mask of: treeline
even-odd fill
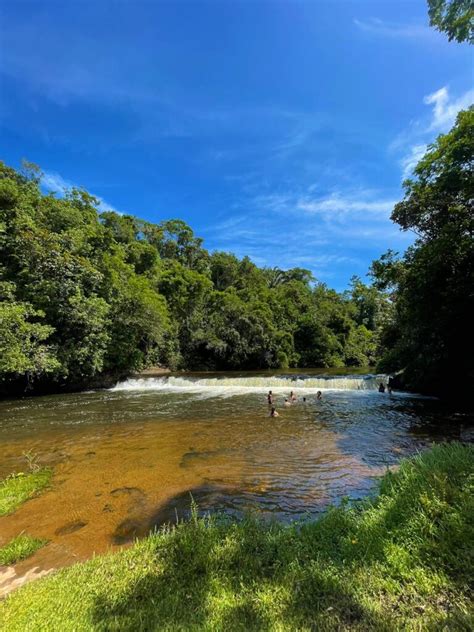
[[[474,170],[474,109],[461,112],[453,129],[431,145],[405,185],[405,197],[395,208],[391,218],[405,230],[414,231],[418,238],[402,257],[389,251],[371,266],[373,284],[369,286],[353,277],[349,291],[340,294],[314,279],[308,270],[297,268],[287,270],[259,268],[247,258],[240,259],[226,252],[209,253],[187,224],[176,219],[155,224],[112,212],[99,213],[97,201],[84,190],[73,189],[62,197],[42,194],[39,169],[29,164],[20,173],[0,162],[0,390],[68,386],[76,388],[123,376],[157,363],[175,369],[251,369],[299,367],[331,367],[376,365],[379,370],[401,374],[400,383],[408,389],[437,394],[467,394],[474,381]]]
[[[295,268],[287,271],[258,267],[247,258],[240,259],[226,252],[209,253],[187,224],[176,219],[155,224],[113,212],[98,213],[96,199],[83,190],[73,189],[61,197],[41,192],[39,168],[26,164],[20,173],[0,162],[0,379],[4,392],[8,385],[86,385],[105,375],[124,375],[158,363],[176,369],[244,369],[322,366],[327,367],[369,365],[376,361],[379,331],[390,307],[384,293],[353,278],[351,290],[341,295],[315,280],[307,269]]]

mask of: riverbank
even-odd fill
[[[474,448],[454,443],[441,445],[413,459],[403,461],[398,472],[386,474],[381,480],[378,498],[354,509],[347,506],[329,510],[322,519],[299,526],[285,526],[248,519],[238,522],[222,518],[202,519],[194,515],[190,521],[147,537],[126,551],[101,557],[70,567],[18,590],[6,599],[0,609],[0,624],[11,632],[29,629],[104,630],[208,629],[221,630],[380,629],[469,629],[472,625],[469,586],[472,581],[473,498]]]

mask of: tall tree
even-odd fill
[[[457,391],[460,382],[474,378],[474,339],[472,322],[474,304],[474,109],[459,113],[455,126],[448,134],[440,136],[427,152],[414,170],[414,179],[405,182],[405,198],[395,207],[392,218],[404,228],[414,230],[419,237],[402,259],[397,259],[391,254],[373,265],[372,271],[381,287],[391,287],[394,298],[394,318],[386,327],[383,335],[386,351],[381,366],[390,370],[404,369],[408,386],[430,392]]]

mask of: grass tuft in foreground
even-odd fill
[[[0,628],[11,631],[40,630],[84,631],[192,630],[468,630],[472,629],[472,598],[474,522],[474,448],[449,443],[401,464],[400,471],[383,477],[378,498],[355,508],[346,506],[330,509],[321,520],[302,525],[263,524],[251,518],[238,522],[222,518],[193,519],[174,528],[160,531],[121,553],[95,558],[33,583],[10,595],[0,607]]]
[[[26,534],[21,534],[9,542],[5,546],[0,548],[0,565],[11,565],[30,556],[47,543],[47,540],[32,537]]]
[[[6,515],[14,511],[24,502],[49,485],[52,475],[52,471],[45,468],[27,473],[23,473],[13,474],[7,478],[0,482],[0,516]]]

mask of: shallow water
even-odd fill
[[[360,375],[328,376],[294,372],[285,376],[271,373],[179,376],[130,380],[106,391],[50,396],[0,402],[0,478],[26,467],[24,452],[36,454],[40,463],[54,468],[53,488],[24,504],[13,515],[0,518],[0,545],[24,531],[52,542],[20,567],[27,570],[33,563],[41,569],[67,564],[128,542],[159,525],[188,515],[191,493],[202,511],[222,510],[239,517],[247,511],[284,521],[313,517],[341,497],[362,498],[373,489],[377,477],[401,459],[438,441],[466,438],[470,418],[446,409],[439,401],[401,393],[391,395],[377,393],[377,384],[385,378]],[[269,418],[265,394],[271,387],[281,417]],[[299,400],[287,409],[282,400],[292,390]],[[323,401],[316,400],[317,390],[323,391]]]

